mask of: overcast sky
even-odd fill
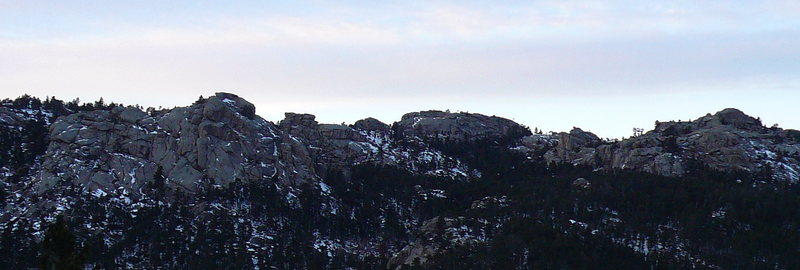
[[[15,97],[25,93],[43,97],[96,99],[148,106],[182,106],[218,91],[234,92],[256,104],[259,116],[278,122],[286,111],[314,113],[320,122],[350,123],[370,115],[386,122],[397,121],[404,112],[432,109],[475,112],[506,117],[542,130],[565,131],[576,125],[604,137],[630,136],[632,127],[652,128],[655,120],[686,120],[734,106],[771,124],[798,129],[800,121],[800,0],[752,1],[291,1],[285,4],[262,1],[138,1],[0,1],[0,97]]]

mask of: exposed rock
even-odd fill
[[[370,117],[363,119],[359,120],[354,123],[353,128],[360,130],[369,131],[379,132],[384,133],[390,133],[390,126],[374,118]]]
[[[456,142],[472,140],[476,140],[484,138],[501,138],[514,137],[514,139],[532,134],[528,129],[510,120],[494,116],[487,116],[479,114],[463,113],[453,113],[438,111],[424,111],[409,113],[403,115],[401,121],[397,122],[393,128],[399,137],[415,137],[439,139],[448,139]]]
[[[693,127],[691,122],[674,122],[656,122],[655,132],[662,134],[666,136],[679,136],[687,134],[692,132]]]
[[[557,134],[557,143],[555,147],[544,155],[545,159],[549,162],[560,162],[565,160],[569,160],[574,164],[584,164],[592,166],[597,165],[595,158],[598,150],[594,148],[603,142],[593,133],[584,131],[578,128],[574,128],[568,133],[562,132]]]
[[[518,140],[520,149],[548,162],[563,162],[605,169],[630,169],[670,176],[685,175],[690,160],[697,160],[715,169],[754,172],[772,169],[776,178],[797,181],[800,168],[800,132],[760,126],[760,121],[732,108],[689,122],[660,122],[652,132],[618,142],[605,142],[592,133],[576,128],[567,133],[551,135],[531,135],[525,127],[507,119],[479,114],[426,111],[406,114],[391,127],[373,118],[359,120],[352,127],[317,123],[314,114],[287,113],[277,126],[256,115],[253,104],[233,94],[219,93],[192,105],[149,114],[131,106],[77,113],[61,117],[50,126],[50,143],[37,171],[33,189],[40,193],[50,189],[64,180],[91,191],[125,189],[134,193],[152,180],[156,169],[161,167],[169,185],[191,193],[208,184],[226,185],[236,180],[251,181],[274,181],[291,186],[318,181],[329,171],[368,162],[400,167],[416,173],[463,178],[477,177],[481,174],[430,146],[428,139],[445,139],[455,142],[490,138]],[[13,126],[22,122],[19,114],[0,107],[0,123]]]
[[[215,96],[219,99],[215,99],[229,104],[234,106],[237,112],[251,120],[255,118],[256,114],[255,115],[256,110],[255,106],[251,103],[238,96],[234,94],[226,93],[217,93]]]
[[[177,108],[153,117],[135,108],[115,108],[110,111],[101,110],[77,113],[61,118],[50,127],[51,140],[39,177],[38,191],[47,190],[61,180],[71,180],[74,184],[83,185],[91,190],[97,189],[112,190],[121,187],[130,190],[137,190],[152,179],[156,169],[162,166],[170,184],[191,192],[206,183],[226,184],[238,179],[258,180],[272,177],[280,170],[294,169],[277,166],[276,127],[263,119],[249,114],[255,112],[252,104],[232,94],[220,93],[190,107]]]
[[[279,124],[282,131],[290,135],[295,136],[306,138],[310,140],[318,140],[320,137],[318,129],[318,123],[315,119],[315,116],[310,114],[285,113],[285,118],[281,120]]]
[[[759,120],[749,116],[736,109],[726,109],[713,115],[707,115],[691,122],[657,122],[654,130],[642,135],[616,142],[604,142],[592,134],[577,129],[567,133],[558,133],[558,143],[543,155],[547,162],[563,162],[606,169],[629,169],[669,176],[679,176],[687,173],[688,162],[695,160],[716,169],[727,171],[741,171],[755,173],[763,170],[768,167],[775,171],[775,178],[790,181],[797,181],[800,176],[800,158],[797,154],[800,150],[800,143],[791,136],[792,132],[779,129],[768,129],[762,126]],[[531,144],[523,141],[523,145]]]
[[[417,240],[403,248],[388,261],[387,265],[387,269],[394,270],[399,270],[409,266],[418,266],[423,267],[434,257],[453,245],[462,245],[470,241],[476,241],[476,239],[459,239],[459,229],[469,229],[465,226],[461,226],[463,221],[463,217],[455,218],[450,218],[436,217],[426,221],[417,229]]]
[[[111,110],[111,114],[116,118],[124,122],[132,124],[137,124],[137,122],[143,119],[147,118],[148,115],[144,112],[136,108],[130,107],[116,107]]]
[[[365,162],[372,162],[407,168],[413,172],[442,176],[471,177],[477,174],[458,161],[433,150],[421,141],[392,147],[391,131],[385,124],[373,119],[361,120],[357,126],[365,129],[359,130],[343,125],[319,124],[311,114],[287,113],[277,126],[256,115],[254,105],[233,94],[217,93],[190,106],[161,111],[150,115],[135,107],[120,107],[72,114],[61,118],[50,126],[50,144],[35,182],[35,190],[40,193],[49,190],[62,180],[80,186],[91,192],[98,190],[107,192],[121,188],[133,196],[153,179],[156,170],[160,167],[167,179],[166,184],[191,194],[205,185],[226,185],[235,181],[277,181],[283,185],[296,186],[311,182],[315,184],[331,169],[339,170]],[[0,114],[3,121],[10,123],[17,121],[13,114]]]
[[[476,179],[481,173],[433,146],[431,139],[469,140],[494,137],[517,143],[510,148],[528,154],[529,161],[512,159],[514,170],[543,159],[603,169],[630,169],[665,175],[684,175],[693,159],[717,169],[773,173],[777,179],[796,180],[800,155],[800,131],[762,127],[759,121],[731,108],[690,122],[659,122],[653,131],[619,142],[602,141],[596,135],[576,128],[567,133],[526,135],[524,128],[497,117],[431,111],[411,114],[393,128],[369,117],[351,126],[318,123],[312,114],[287,113],[278,126],[257,116],[252,104],[232,94],[220,93],[187,107],[146,113],[134,107],[104,107],[90,112],[55,114],[30,106],[0,107],[0,124],[6,144],[20,147],[2,152],[18,158],[34,147],[35,157],[13,165],[27,167],[25,171],[0,165],[0,191],[7,195],[1,198],[0,225],[15,238],[27,229],[25,242],[35,244],[46,230],[46,221],[58,214],[74,215],[78,232],[103,241],[100,247],[113,247],[126,268],[152,268],[160,262],[147,260],[158,245],[137,241],[152,228],[177,240],[187,239],[180,248],[181,260],[172,260],[172,265],[180,264],[211,236],[220,245],[242,245],[231,255],[264,269],[283,257],[283,248],[308,247],[296,255],[329,260],[328,267],[348,264],[332,263],[342,259],[360,266],[359,258],[389,259],[387,269],[400,269],[412,265],[428,268],[439,255],[476,251],[482,254],[495,254],[496,243],[530,232],[565,236],[591,236],[642,253],[645,260],[650,254],[686,256],[688,262],[706,266],[698,254],[718,255],[716,247],[690,254],[692,240],[681,240],[684,228],[667,217],[664,224],[654,224],[651,236],[627,227],[626,212],[611,205],[591,203],[592,215],[575,215],[574,211],[537,211],[537,206],[557,205],[557,196],[542,196],[565,183],[582,194],[594,188],[591,181],[550,170],[498,176],[511,182],[489,180],[499,187],[483,190],[487,181],[454,184],[439,181]],[[396,186],[382,178],[349,179],[346,171],[363,162],[397,167],[412,173],[448,177],[415,183],[411,192],[403,182]],[[698,213],[736,225],[733,208],[714,206]],[[572,182],[534,183],[555,184],[539,190],[515,180],[550,176]],[[758,173],[741,188],[765,184]],[[181,200],[169,201],[174,188],[186,196]],[[171,188],[164,193],[152,191],[158,182]],[[221,188],[238,180],[256,184]],[[527,249],[506,249],[524,259]],[[545,202],[532,205],[525,199],[539,196]],[[341,173],[342,179],[325,179],[328,172]],[[451,216],[425,220],[438,211]],[[165,182],[155,180],[156,170],[166,176]],[[526,231],[527,226],[544,226],[545,230]],[[513,188],[530,192],[506,194]],[[461,200],[473,199],[467,210]],[[322,220],[324,231],[312,226]],[[49,127],[49,137],[44,136],[43,127]],[[735,185],[727,191],[741,192]],[[792,186],[775,185],[776,190]],[[351,172],[371,172],[376,168]],[[41,148],[50,144],[45,154]]]
[[[742,111],[732,108],[727,108],[713,115],[708,115],[693,122],[695,129],[706,128],[717,128],[726,126],[730,126],[738,129],[754,131],[760,130],[764,128],[760,121],[743,113]]]
[[[22,121],[23,123],[23,119],[14,112],[13,112],[6,108],[2,107],[0,107],[0,124],[11,126],[19,126]]]
[[[519,142],[519,145],[515,146],[514,150],[526,153],[528,155],[528,159],[534,160],[543,160],[544,156],[547,152],[555,147],[558,143],[558,136],[550,134],[535,134],[523,137]]]
[[[488,196],[490,197],[485,197],[479,200],[476,200],[471,203],[470,209],[474,210],[477,209],[498,208],[507,207],[509,203],[507,196],[494,197],[496,196]]]
[[[330,124],[323,124],[319,126],[321,135],[331,140],[357,141],[361,141],[362,142],[366,140],[364,136],[356,130],[350,127],[342,125]]]
[[[579,189],[587,189],[591,187],[591,183],[587,180],[584,178],[577,178],[576,180],[572,182],[572,186]]]

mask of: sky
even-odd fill
[[[220,91],[236,93],[257,105],[257,114],[271,121],[281,121],[284,112],[313,113],[321,123],[350,123],[370,115],[390,124],[407,112],[432,109],[473,112],[501,116],[544,131],[567,131],[577,126],[606,138],[630,137],[633,127],[652,129],[655,121],[689,120],[733,106],[767,123],[800,130],[800,0],[750,1],[368,1],[60,1],[0,0],[0,98],[12,98],[24,94],[90,101],[102,97],[107,101],[158,107],[187,106],[197,99]]]

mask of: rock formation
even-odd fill
[[[96,245],[92,252],[111,259],[93,258],[107,268],[147,269],[181,265],[198,261],[251,268],[338,268],[391,269],[452,263],[454,258],[497,262],[495,254],[508,254],[521,263],[540,255],[523,243],[515,243],[516,249],[497,253],[490,251],[517,238],[566,251],[581,249],[587,254],[639,254],[643,263],[674,259],[681,266],[726,264],[731,258],[743,258],[753,250],[731,252],[731,246],[706,244],[707,235],[691,228],[698,225],[737,235],[752,233],[777,238],[797,233],[793,208],[784,205],[797,205],[792,196],[800,174],[800,131],[764,127],[759,120],[733,108],[686,122],[657,122],[652,131],[619,141],[604,140],[578,127],[563,133],[531,134],[527,128],[508,119],[478,114],[429,111],[406,113],[399,122],[387,124],[370,117],[348,125],[318,123],[312,114],[288,113],[275,124],[257,115],[255,105],[231,93],[218,93],[188,106],[159,110],[99,103],[91,105],[27,98],[0,103],[0,220],[2,264],[16,261],[12,269],[33,267],[39,241],[56,215],[70,215],[80,242]],[[786,254],[740,266],[792,266],[791,250],[778,245],[763,254]],[[785,218],[787,226],[761,222],[761,215]],[[691,173],[704,166],[734,174]],[[751,202],[766,199],[780,199],[755,207]],[[647,207],[628,207],[628,199],[643,203]],[[605,174],[614,170],[631,170],[639,173]],[[739,204],[739,195],[747,193],[750,201]],[[639,219],[634,216],[644,214],[660,217]],[[673,181],[652,174],[682,178]],[[718,243],[736,242],[723,236]],[[559,163],[580,166],[548,166]],[[498,267],[487,263],[483,268]]]
[[[395,123],[394,128],[398,136],[405,137],[415,137],[441,139],[445,139],[456,142],[460,142],[492,137],[497,138],[514,137],[518,135],[530,135],[530,131],[526,128],[510,120],[494,116],[487,116],[479,114],[463,113],[452,113],[432,110],[428,111],[408,113],[402,116],[401,121]]]
[[[317,123],[314,115],[289,113],[276,125],[256,115],[253,104],[233,94],[218,93],[190,106],[155,112],[151,115],[135,107],[117,107],[112,109],[77,113],[59,118],[50,128],[51,141],[37,177],[37,192],[45,192],[63,180],[91,190],[107,192],[119,189],[134,193],[152,180],[157,169],[162,168],[168,184],[191,194],[206,184],[226,185],[236,180],[251,181],[278,181],[290,187],[317,181],[331,168],[341,168],[365,162],[377,162],[416,170],[423,167],[432,168],[429,173],[462,176],[469,176],[471,171],[458,161],[441,154],[419,141],[414,147],[392,147],[389,126],[371,118],[358,121],[353,127],[338,125]],[[418,134],[457,134],[462,138],[466,136],[504,134],[517,125],[511,121],[474,114],[436,114],[444,118],[429,118],[427,113],[417,113],[413,119],[425,123],[410,128]],[[1,120],[14,124],[13,116],[6,116]],[[404,128],[406,122],[398,125]]]
[[[751,117],[736,109],[726,109],[714,114],[710,114],[690,122],[657,122],[655,129],[640,136],[633,137],[617,142],[604,142],[591,133],[575,129],[568,133],[559,133],[553,136],[543,135],[551,140],[544,140],[542,135],[536,135],[523,139],[526,151],[531,152],[535,149],[545,148],[549,149],[543,156],[547,162],[562,162],[605,169],[629,169],[669,176],[678,176],[686,173],[689,162],[699,162],[717,170],[757,173],[763,170],[774,170],[774,178],[782,180],[797,181],[800,176],[800,142],[795,131],[763,127],[758,119]]]
[[[105,110],[78,113],[59,118],[50,128],[51,140],[41,170],[39,191],[45,191],[60,181],[69,181],[91,189],[114,190],[121,187],[128,190],[137,190],[151,180],[157,168],[161,167],[170,183],[191,193],[207,182],[224,185],[239,179],[266,179],[291,169],[277,164],[277,150],[281,138],[276,135],[277,127],[255,115],[255,107],[250,103],[232,94],[220,93],[191,106],[178,108],[150,115],[134,107],[117,107],[109,111]]]

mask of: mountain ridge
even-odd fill
[[[524,185],[516,177],[528,179],[546,187],[561,184],[544,180],[559,174],[580,178],[556,191],[578,196],[607,189],[601,183],[609,175],[643,173],[644,178],[690,179],[716,171],[735,181],[775,187],[797,184],[800,167],[800,131],[764,127],[758,120],[736,109],[727,109],[687,122],[657,122],[652,131],[620,141],[603,140],[593,134],[577,128],[567,133],[534,134],[526,127],[506,118],[472,113],[429,110],[404,114],[399,121],[389,124],[368,117],[350,125],[320,124],[312,114],[288,113],[276,124],[257,116],[255,105],[232,93],[218,93],[186,107],[156,110],[99,103],[81,105],[48,99],[44,102],[28,97],[2,103],[0,110],[3,194],[0,230],[16,233],[24,239],[41,239],[46,224],[62,214],[83,218],[81,232],[100,237],[105,247],[117,247],[133,255],[141,247],[127,237],[142,237],[124,228],[137,228],[137,220],[163,208],[176,210],[176,219],[162,218],[156,225],[177,224],[164,237],[183,234],[186,229],[199,235],[202,223],[247,228],[247,232],[233,230],[229,235],[255,251],[234,249],[230,252],[252,257],[253,265],[266,267],[269,260],[277,260],[275,248],[295,248],[295,241],[311,241],[311,249],[294,255],[340,258],[322,249],[334,249],[359,258],[347,260],[351,266],[372,256],[391,269],[436,262],[438,257],[461,248],[491,242],[490,225],[508,222],[488,209],[525,219],[531,213],[502,211],[527,200],[508,198],[515,190],[488,194],[475,187]],[[700,265],[712,266],[715,259],[700,248],[688,253],[678,252],[684,240],[660,240],[672,245],[660,251],[680,264],[702,257]],[[284,234],[292,224],[315,224],[321,222],[333,227],[360,224],[357,231],[339,235],[314,228],[297,233],[309,237],[303,240]],[[157,267],[154,257],[144,261],[114,253],[131,268]],[[562,218],[567,225],[611,231],[610,225],[580,223],[573,218]],[[606,245],[632,247],[633,236],[623,234]],[[452,244],[413,240],[416,234]],[[599,223],[608,223],[615,210],[602,210],[606,216]],[[36,247],[18,243],[20,250],[36,251]],[[364,200],[374,204],[375,209],[365,211]],[[115,262],[100,262],[96,264],[120,266]],[[217,244],[230,244],[229,240],[215,240]],[[473,212],[489,217],[475,219]],[[394,179],[390,186],[380,179]],[[179,213],[197,213],[194,217]]]

